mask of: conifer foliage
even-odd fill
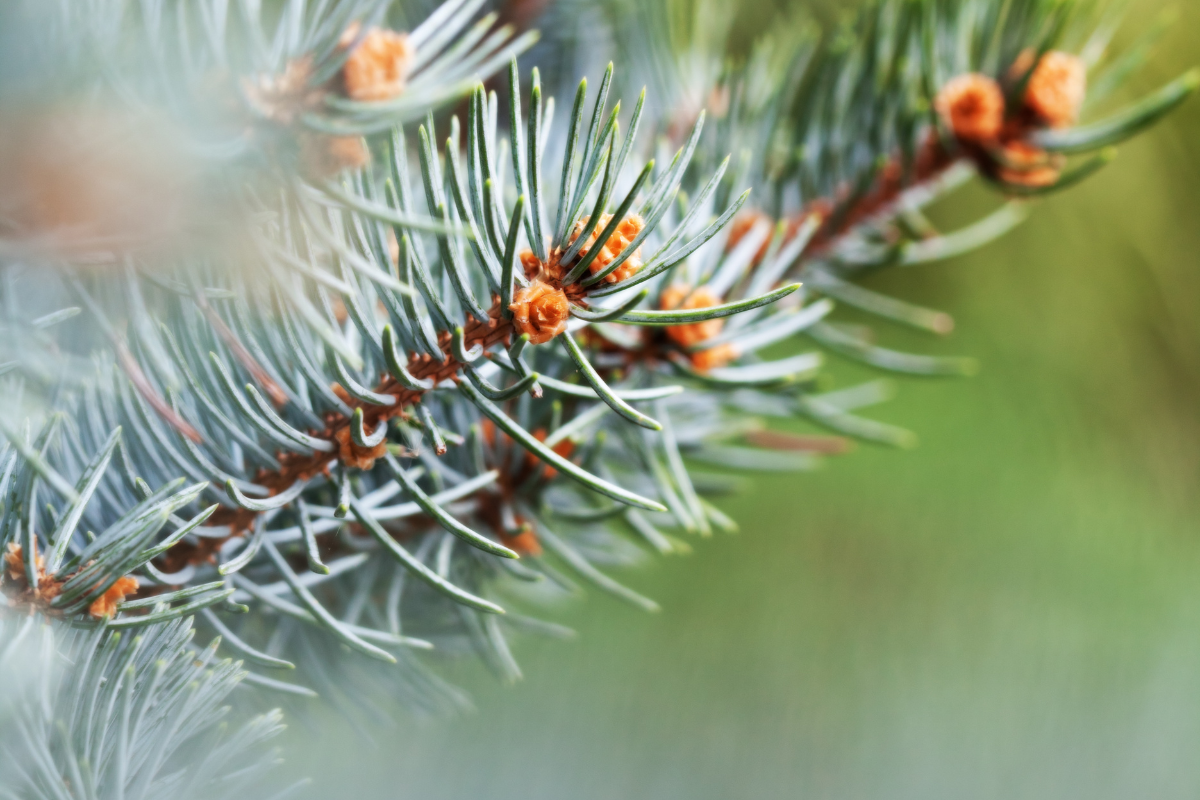
[[[505,680],[521,675],[509,641],[514,632],[568,636],[555,622],[518,613],[593,588],[652,612],[657,605],[612,576],[645,554],[687,552],[690,538],[735,528],[710,498],[737,485],[727,470],[794,470],[846,449],[848,437],[904,447],[913,435],[857,413],[888,396],[881,381],[825,392],[816,379],[831,352],[900,374],[965,374],[973,362],[886,349],[866,327],[837,321],[838,304],[940,335],[953,327],[949,315],[878,294],[854,282],[871,271],[946,259],[982,246],[1022,220],[1036,198],[1076,184],[1113,159],[1113,147],[1178,106],[1199,83],[1195,71],[1115,114],[1093,112],[1147,52],[1110,53],[1117,15],[1104,4],[1061,0],[874,0],[835,31],[787,16],[743,53],[712,30],[724,6],[699,0],[578,0],[548,5],[451,0],[435,8],[401,0],[93,0],[76,4],[23,1],[0,10],[3,44],[0,249],[5,395],[0,414],[0,796],[45,798],[258,797],[281,714],[228,713],[227,705],[334,703],[353,716],[370,716],[386,697],[431,714],[461,706],[463,695],[436,675],[437,653],[474,652]],[[987,217],[957,231],[938,232],[921,210],[976,175],[1003,200]],[[610,29],[612,63],[556,100],[550,95],[576,77],[582,21]],[[802,437],[769,430],[761,420],[807,418],[833,434]],[[518,30],[540,14],[548,36]]]

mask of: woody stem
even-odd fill
[[[336,447],[330,452],[317,451],[309,455],[282,453],[277,456],[281,465],[278,470],[260,470],[254,482],[267,488],[271,497],[282,493],[298,481],[326,471],[340,457]],[[404,414],[404,409],[422,400],[425,391],[405,388],[394,376],[386,375],[374,389],[376,393],[394,396],[394,404],[386,406],[365,403],[351,397],[345,399],[352,412],[359,407],[363,410],[364,427],[373,430],[380,423]],[[433,385],[448,380],[456,380],[464,366],[453,354],[452,335],[444,331],[438,338],[444,360],[437,360],[427,354],[410,356],[407,370],[418,379],[431,381]],[[469,348],[477,344],[485,350],[508,340],[512,332],[512,324],[502,316],[501,302],[497,299],[489,310],[487,320],[471,319],[464,328],[465,346]],[[259,512],[243,508],[228,509],[212,518],[210,525],[229,525],[233,537],[248,529]],[[200,549],[182,542],[165,554],[165,561],[178,563],[178,557],[184,554],[187,563],[203,560],[212,552],[211,544],[219,546],[222,540],[203,540],[211,546]],[[349,429],[351,419],[339,412],[332,412],[326,416],[326,428],[313,436],[336,444],[339,432]]]

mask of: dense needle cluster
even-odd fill
[[[100,786],[94,796],[236,796],[271,760],[242,758],[278,728],[278,715],[261,716],[223,739],[216,728],[221,702],[238,683],[296,702],[318,692],[353,714],[389,698],[436,713],[463,701],[427,667],[422,650],[474,651],[503,679],[520,677],[509,637],[530,632],[562,636],[560,625],[521,612],[591,587],[649,611],[658,606],[612,576],[645,553],[686,553],[689,539],[735,528],[712,498],[736,485],[727,471],[804,469],[857,439],[907,447],[913,435],[858,413],[887,397],[881,382],[830,390],[817,378],[830,353],[900,374],[967,374],[971,361],[895,351],[835,314],[838,304],[941,335],[954,327],[949,315],[873,293],[854,280],[868,271],[953,257],[1006,232],[1027,213],[1021,199],[1072,186],[1111,158],[1108,149],[1176,107],[1197,85],[1193,73],[1102,122],[1078,124],[1107,28],[1062,0],[871,3],[839,36],[823,41],[804,26],[763,37],[745,59],[731,59],[723,35],[690,42],[656,1],[613,17],[617,66],[558,106],[516,61],[534,43],[467,0],[450,0],[421,20],[393,0],[288,1],[277,18],[246,5],[234,19],[221,0],[136,14],[103,3],[35,8],[79,87],[159,112],[200,159],[204,201],[220,207],[222,226],[197,218],[177,249],[155,241],[94,241],[86,254],[41,248],[56,232],[0,222],[0,270],[13,358],[0,366],[12,403],[0,415],[1,636],[24,637],[42,619],[71,666],[44,677],[47,702],[21,708],[23,737],[0,736],[0,758],[23,764],[13,794],[60,798],[62,785]],[[999,188],[1007,202],[963,230],[940,233],[921,210],[975,172]],[[184,742],[211,731],[213,775],[194,773],[173,759]],[[530,56],[564,58],[576,44],[552,7],[547,45]],[[837,435],[773,432],[769,419],[804,420]],[[650,82],[630,107],[614,100],[625,79]],[[152,721],[121,709],[162,709]],[[185,687],[206,693],[190,707]]]
[[[365,33],[361,33],[361,26],[356,23],[347,28],[342,36],[341,43],[350,50],[341,74],[346,96],[353,100],[365,102],[384,101],[396,98],[403,93],[411,64],[415,57],[415,50],[406,33],[371,27]]]
[[[996,79],[976,72],[957,76],[943,86],[935,99],[935,108],[954,137],[972,151],[980,166],[1002,183],[1016,187],[1041,188],[1052,186],[1059,180],[1066,159],[1032,143],[1029,134],[1040,127],[1063,129],[1076,123],[1086,95],[1086,68],[1078,56],[1058,51],[1049,51],[1036,60],[1032,50],[1024,50],[1007,72],[1006,81],[1020,99],[1020,104],[1014,109],[1006,108],[1005,87]]]

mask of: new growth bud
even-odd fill
[[[531,344],[541,344],[551,340],[566,330],[569,313],[569,302],[563,290],[536,278],[530,286],[519,290],[514,296],[513,301],[509,308],[513,313],[513,323],[519,334],[529,334]]]
[[[692,310],[712,307],[720,304],[721,300],[709,288],[702,286],[695,289],[683,284],[674,284],[665,289],[660,297],[660,309],[665,310]],[[666,334],[674,342],[684,348],[690,348],[712,339],[720,333],[724,326],[724,319],[718,318],[699,322],[667,327]],[[725,344],[700,350],[688,355],[694,367],[702,371],[725,365],[737,357],[738,353],[732,345]]]
[[[1024,102],[1027,109],[1052,128],[1062,128],[1071,126],[1077,121],[1086,93],[1086,69],[1081,59],[1068,53],[1052,51],[1044,55],[1029,78],[1024,96]]]
[[[591,263],[588,269],[593,275],[606,269],[643,229],[645,223],[639,215],[632,215],[622,220]],[[640,246],[616,269],[603,279],[608,283],[615,283],[626,279],[637,273],[643,266]],[[586,255],[594,245],[597,238],[611,221],[612,215],[604,214],[588,236],[580,253],[581,258]],[[590,221],[590,218],[576,223],[570,238],[572,245]]]
[[[945,123],[958,139],[974,143],[982,143],[995,140],[1000,134],[1004,124],[1005,108],[1004,96],[1000,86],[993,78],[977,73],[970,73],[956,77],[943,86],[935,100],[935,108]]]
[[[343,68],[343,79],[345,92],[349,99],[366,102],[377,102],[397,98],[404,90],[410,66],[415,56],[415,49],[411,43],[408,34],[379,28],[372,28],[349,54]],[[357,35],[357,26],[352,26],[342,38],[348,45]]]

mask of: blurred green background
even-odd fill
[[[1119,160],[1086,184],[1043,204],[1020,230],[968,259],[880,275],[871,286],[954,313],[959,329],[942,342],[891,328],[886,340],[900,347],[979,356],[982,375],[962,381],[903,381],[898,399],[870,413],[918,431],[922,446],[907,453],[864,446],[811,475],[756,477],[754,492],[721,503],[742,525],[741,535],[699,542],[692,556],[662,560],[622,578],[661,602],[664,613],[649,616],[597,595],[556,617],[582,634],[572,643],[524,639],[518,650],[526,680],[507,688],[473,665],[456,670],[476,700],[477,712],[449,721],[404,720],[369,744],[333,715],[287,735],[288,771],[315,775],[311,797],[518,798],[1073,798],[1194,798],[1200,794],[1200,261],[1200,101],[1194,99],[1164,125],[1122,149]],[[1156,87],[1200,60],[1200,4],[1188,0],[1150,67],[1137,76],[1125,96]],[[974,188],[939,211],[948,223],[996,201]],[[1130,36],[1167,3],[1140,0],[1132,5]]]

